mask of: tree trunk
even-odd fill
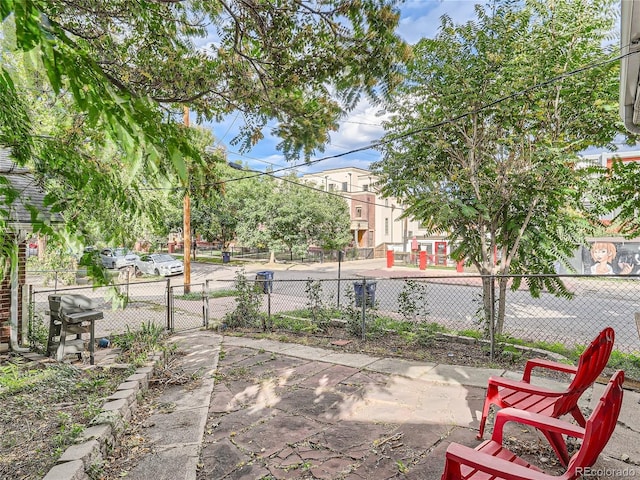
[[[501,335],[503,334],[505,314],[506,308],[506,294],[509,277],[501,276],[499,280],[499,299],[498,310],[496,320],[495,335]]]
[[[275,255],[275,251],[273,250],[270,251],[270,256],[269,263],[272,264],[272,263],[276,263]]]
[[[483,305],[484,321],[486,332],[491,337],[492,332],[494,327],[493,309],[493,305],[492,301],[493,297],[492,293],[493,287],[493,276],[482,276],[482,295]]]

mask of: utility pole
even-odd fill
[[[190,293],[191,273],[191,232],[190,221],[191,211],[189,189],[190,178],[187,178],[187,189],[186,189],[183,201],[183,247],[184,279],[184,293],[186,294]],[[185,106],[183,114],[183,121],[185,126],[189,128],[189,108]]]

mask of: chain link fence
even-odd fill
[[[260,323],[271,324],[275,315],[294,318],[308,317],[311,310],[320,308],[336,319],[361,315],[362,334],[366,335],[367,324],[381,318],[390,320],[434,323],[447,329],[458,332],[486,330],[482,298],[482,277],[464,275],[429,277],[316,280],[291,280],[263,279],[258,275],[254,285],[260,293],[256,318],[246,320],[258,327]],[[616,349],[624,353],[640,353],[640,334],[636,316],[640,317],[640,277],[625,277],[561,276],[571,294],[571,298],[559,297],[544,291],[534,299],[526,288],[507,291],[503,335],[533,343],[538,342],[562,345],[569,348],[588,344],[604,326],[612,326],[616,332]],[[239,308],[235,282],[228,280],[207,281],[208,325],[224,327],[227,318],[234,310]],[[264,321],[259,314],[268,317]]]
[[[361,278],[286,280],[275,278],[274,272],[265,271],[253,276],[237,276],[235,280],[208,280],[201,284],[176,285],[177,279],[150,281],[135,280],[117,287],[122,302],[114,302],[114,290],[107,287],[76,286],[63,288],[31,287],[29,296],[31,331],[37,326],[48,328],[48,295],[69,293],[85,295],[97,301],[96,308],[104,312],[104,319],[96,321],[96,338],[137,329],[150,322],[170,330],[248,326],[268,329],[277,319],[282,323],[303,318],[318,322],[351,322],[358,327],[353,330],[364,337],[372,324],[379,321],[433,324],[454,332],[484,332],[486,328],[482,299],[482,277],[465,275],[394,278]],[[560,276],[572,296],[566,299],[544,291],[534,299],[526,288],[507,291],[503,335],[526,341],[559,344],[569,348],[588,344],[604,326],[612,326],[616,332],[616,351],[640,355],[640,277]]]

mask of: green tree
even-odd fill
[[[33,162],[45,178],[54,171],[57,191],[53,211],[62,211],[63,202],[68,206],[92,192],[98,202],[108,199],[123,212],[119,218],[136,216],[143,211],[149,188],[164,188],[177,175],[183,188],[195,164],[206,164],[191,131],[181,125],[182,108],[187,105],[200,119],[215,120],[237,110],[247,122],[235,142],[247,149],[261,138],[268,119],[278,120],[273,132],[283,140],[279,146],[288,158],[307,157],[327,141],[329,132],[337,128],[337,120],[365,94],[376,100],[398,84],[401,61],[409,56],[409,50],[394,33],[399,17],[394,0],[337,0],[262,2],[232,0],[227,2],[128,0],[78,2],[67,0],[3,0],[0,4],[0,18],[3,22],[3,65],[0,74],[0,147],[10,148],[14,159],[21,165]],[[28,79],[38,81],[38,95],[68,114],[54,135],[41,135],[40,126],[31,116],[32,106],[24,90],[20,72],[4,61],[8,49],[29,59],[32,65]],[[118,155],[102,160],[101,153],[114,148]],[[5,26],[15,24],[15,35],[5,35]],[[9,193],[3,197],[6,204],[15,196]],[[82,227],[80,219],[71,229]]]
[[[272,253],[272,262],[276,251],[285,250],[302,257],[311,245],[327,249],[342,248],[350,241],[348,207],[345,200],[316,189],[310,185],[299,183],[294,174],[283,178],[264,176],[257,179],[252,186],[250,195],[245,198],[245,204],[240,212],[237,231],[238,238],[243,244],[255,247],[269,248]]]
[[[567,262],[595,221],[584,207],[590,191],[588,172],[575,168],[577,153],[587,147],[608,145],[622,129],[616,110],[618,63],[613,61],[572,73],[613,56],[603,45],[613,29],[612,1],[561,0],[551,4],[541,0],[517,2],[495,0],[484,6],[476,6],[477,19],[459,26],[445,16],[435,39],[423,39],[414,47],[415,59],[408,64],[407,80],[387,109],[393,114],[383,148],[383,159],[376,164],[384,194],[405,198],[406,214],[423,222],[431,232],[446,232],[455,246],[452,257],[474,264],[483,276],[484,313],[489,327],[502,332],[509,274],[554,273],[555,261]],[[537,296],[543,287],[559,295],[569,295],[561,281],[551,277],[531,277],[527,279],[530,292]],[[499,294],[495,292],[494,275],[498,275]],[[513,278],[513,288],[519,287],[521,278]]]
[[[634,238],[640,235],[640,188],[639,184],[640,174],[640,163],[615,160],[609,171],[598,171],[600,202],[605,213],[613,214],[612,223],[614,229],[627,238]],[[611,231],[611,225],[608,230]]]

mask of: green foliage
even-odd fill
[[[640,233],[640,217],[637,213],[640,209],[640,195],[638,195],[638,178],[640,178],[640,164],[636,162],[625,162],[617,159],[613,164],[609,172],[598,175],[599,185],[599,195],[598,204],[602,205],[605,213],[613,213],[613,224],[619,227],[619,232],[629,238],[637,237]]]
[[[327,329],[329,322],[331,318],[332,310],[325,305],[323,300],[322,283],[309,278],[305,284],[305,292],[307,299],[306,305],[313,323],[316,324],[319,330],[324,331]]]
[[[277,314],[272,317],[273,325],[274,329],[281,329],[291,331],[297,333],[308,333],[313,334],[318,332],[319,330],[318,324],[309,318],[303,318],[291,315],[289,311],[287,314]]]
[[[554,262],[569,263],[576,246],[583,243],[598,215],[588,209],[594,182],[587,171],[576,168],[577,154],[588,147],[609,145],[622,130],[618,112],[618,61],[586,69],[581,68],[609,56],[604,40],[614,28],[613,0],[575,0],[518,2],[496,0],[476,8],[476,19],[460,26],[444,15],[436,38],[420,40],[414,49],[414,58],[408,63],[406,81],[387,106],[392,115],[383,147],[383,159],[373,165],[385,195],[403,198],[406,206],[405,215],[420,221],[432,234],[445,232],[454,246],[452,257],[474,265],[482,275],[503,275],[496,290],[496,300],[505,298],[509,274],[554,273]],[[558,277],[537,277],[528,280],[529,291],[535,296],[544,289],[562,296],[570,295]],[[498,302],[495,317],[487,300],[493,287],[484,283],[484,315],[500,334],[504,317],[504,302]],[[509,287],[518,288],[521,280],[515,279]]]
[[[398,303],[400,312],[406,321],[411,321],[424,320],[428,315],[427,303],[428,295],[428,288],[427,284],[409,279],[405,279],[402,290],[398,297]]]
[[[629,378],[640,379],[640,355],[623,353],[617,350],[613,350],[607,366],[616,370],[621,369],[625,371],[625,375]]]
[[[78,260],[72,255],[63,251],[61,247],[49,244],[41,257],[30,257],[29,262],[29,268],[33,270],[42,272],[44,286],[52,286],[57,282],[57,286],[66,285],[74,285],[76,282],[76,275],[78,267]]]
[[[423,323],[425,322],[418,323],[410,322],[411,328],[403,334],[409,343],[415,344],[425,348],[427,348],[433,344],[437,338],[438,333],[446,332],[446,328],[436,323]]]
[[[484,333],[476,330],[460,330],[456,332],[458,335],[477,339],[481,339],[484,338]]]
[[[29,345],[31,350],[38,353],[48,355],[47,348],[49,330],[49,326],[45,320],[43,319],[41,313],[33,317],[32,321],[29,322],[28,337]]]
[[[261,139],[268,120],[276,120],[272,133],[282,139],[278,147],[291,160],[322,149],[339,118],[365,94],[375,101],[398,85],[402,61],[410,56],[409,48],[393,33],[399,19],[394,0],[320,2],[317,10],[303,3],[286,0],[281,6],[266,2],[205,2],[193,0],[181,2],[130,1],[92,2],[89,17],[85,5],[65,0],[6,0],[0,3],[0,55],[4,59],[0,74],[0,148],[10,148],[16,163],[32,167],[45,191],[45,206],[63,217],[65,234],[49,229],[49,219],[39,218],[36,231],[68,239],[75,235],[89,244],[101,236],[126,244],[135,236],[153,242],[176,197],[181,197],[186,189],[204,200],[221,187],[207,148],[202,149],[202,136],[181,124],[182,107],[189,107],[200,120],[215,121],[237,110],[246,122],[233,142],[245,151]],[[216,31],[216,48],[204,50],[197,46],[213,24]],[[2,235],[0,255],[8,257],[11,246]],[[8,207],[16,196],[4,194],[2,203]],[[195,217],[199,229],[208,221]],[[33,205],[34,218],[43,206]],[[8,232],[4,220],[0,229]]]
[[[355,291],[347,288],[345,296],[345,301],[340,304],[340,318],[346,321],[346,326],[348,333],[354,336],[364,336],[372,333],[371,329],[376,323],[379,318],[376,305],[372,305],[363,297],[365,307],[364,316],[361,305],[356,305],[356,300]],[[373,327],[377,334],[380,331]],[[363,331],[363,322],[365,331]]]
[[[239,219],[236,225],[238,238],[244,245],[260,248],[268,248],[272,251],[284,250],[300,256],[304,256],[311,245],[327,249],[337,249],[345,247],[351,239],[348,206],[344,199],[319,191],[310,185],[300,184],[295,175],[277,179],[270,176],[244,180],[247,184],[243,186],[242,206],[238,210]]]
[[[237,290],[230,290],[224,289],[222,290],[217,290],[211,291],[208,293],[208,297],[211,298],[221,298],[239,295]]]
[[[261,317],[260,309],[263,299],[263,295],[261,286],[255,282],[248,280],[243,269],[235,273],[234,287],[237,293],[235,297],[236,306],[234,310],[225,315],[223,323],[223,327],[232,329],[237,328],[243,328],[252,326],[256,326]]]
[[[127,325],[125,333],[112,336],[111,341],[113,345],[119,347],[122,351],[119,360],[124,363],[129,363],[137,367],[144,365],[148,361],[151,354],[158,352],[167,352],[168,348],[163,341],[166,334],[163,326],[149,321],[142,324],[139,329],[133,330]]]
[[[54,444],[61,452],[68,446],[74,443],[75,441],[84,430],[84,426],[76,423],[72,423],[70,415],[64,412],[58,412],[58,421],[59,423],[58,432],[54,437]]]

